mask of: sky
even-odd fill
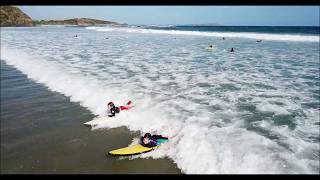
[[[33,19],[37,20],[46,19],[54,19],[85,18],[92,18],[130,24],[162,25],[174,24],[172,25],[191,24],[201,24],[216,23],[222,25],[233,26],[319,26],[319,11],[320,6],[17,6]]]

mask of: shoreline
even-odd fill
[[[59,93],[50,91],[43,85],[32,81],[19,71],[1,60],[1,152],[2,150],[1,162],[2,166],[1,173],[5,174],[18,173],[35,174],[52,173],[71,173],[80,174],[84,173],[111,174],[129,174],[133,173],[146,174],[151,173],[180,174],[181,170],[169,159],[149,159],[138,158],[130,160],[128,158],[122,159],[118,157],[108,156],[107,153],[110,150],[127,146],[132,142],[132,139],[138,136],[139,132],[133,132],[124,127],[109,129],[93,130],[82,124],[95,117],[89,111],[79,105],[78,103],[70,102],[68,98]]]

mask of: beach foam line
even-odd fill
[[[7,49],[5,46],[1,46],[1,60],[3,60],[9,65],[11,65],[18,69],[28,76],[28,77],[36,82],[44,84],[51,90],[61,93],[70,98],[71,101],[75,102],[79,102],[82,106],[86,108],[96,115],[102,115],[105,111],[105,103],[108,99],[105,97],[110,97],[109,95],[112,88],[109,87],[107,88],[96,79],[92,77],[84,78],[82,75],[69,72],[65,67],[57,63],[44,60],[43,58],[36,56],[30,56],[24,52],[11,49]],[[99,93],[91,93],[96,92],[100,89]]]
[[[102,32],[118,31],[120,32],[135,33],[156,34],[163,34],[178,35],[199,36],[215,37],[236,38],[240,38],[257,39],[261,40],[282,41],[304,42],[320,42],[320,36],[304,35],[280,34],[258,33],[236,32],[208,32],[192,31],[170,30],[160,30],[148,29],[128,28],[124,28],[102,27],[87,27],[87,29]]]

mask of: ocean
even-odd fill
[[[174,26],[144,26],[139,28],[133,27],[120,28],[110,27],[59,27],[1,28],[1,171],[6,173],[15,172],[117,173],[132,173],[239,174],[248,173],[261,174],[319,174],[320,151],[319,120],[320,101],[319,46],[319,27],[260,27]],[[152,152],[127,158],[112,157],[105,155],[107,151],[135,144],[140,136],[147,132],[168,136],[170,141]],[[128,100],[132,100],[134,107],[129,111],[122,112],[112,119],[105,117],[106,105],[111,100],[117,105],[124,105]],[[93,119],[102,119],[103,123],[91,128],[82,124]],[[39,158],[46,168],[35,166],[27,168],[21,164],[35,164]],[[208,45],[213,45],[213,49],[207,50]],[[29,151],[28,157],[23,151]]]

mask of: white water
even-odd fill
[[[144,158],[148,157],[159,158],[167,156],[173,160],[184,173],[319,173],[319,142],[311,137],[319,137],[319,126],[314,124],[319,121],[319,111],[315,108],[303,107],[304,103],[317,102],[312,91],[319,87],[313,85],[319,77],[307,81],[302,76],[314,75],[318,70],[319,47],[317,43],[289,44],[277,42],[270,44],[255,46],[244,40],[238,42],[237,53],[231,54],[225,51],[229,47],[227,42],[220,43],[218,39],[208,40],[204,37],[195,37],[183,36],[181,42],[173,41],[171,36],[145,35],[120,32],[97,32],[89,30],[79,30],[75,32],[66,28],[39,28],[36,32],[27,30],[19,31],[4,31],[1,37],[1,59],[25,73],[30,78],[45,85],[50,89],[64,94],[88,109],[96,115],[103,115],[108,101],[114,101],[116,105],[125,104],[130,98],[136,107],[128,112],[121,113],[114,119],[95,128],[112,128],[126,125],[132,131],[150,132],[171,137],[169,142],[156,151],[137,157]],[[215,53],[205,51],[205,46],[212,41],[218,49]],[[280,124],[277,119],[283,116],[289,118],[288,122]],[[76,32],[79,38],[72,38]],[[105,36],[110,37],[109,41],[104,40]],[[293,130],[290,125],[294,124]]]
[[[167,34],[176,35],[201,36],[216,37],[237,38],[244,38],[262,40],[282,41],[305,42],[319,42],[319,36],[307,35],[301,35],[279,34],[257,33],[231,32],[208,32],[192,31],[170,30],[162,30],[148,29],[128,28],[124,28],[102,27],[87,27],[87,29],[99,31],[104,32],[109,32],[114,31],[130,33],[154,34]]]

